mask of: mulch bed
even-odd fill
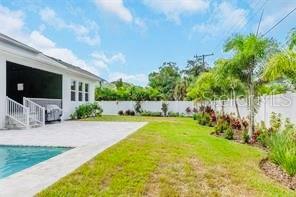
[[[271,178],[293,190],[296,190],[296,176],[290,176],[278,166],[270,161],[266,158],[262,160],[261,159],[260,165],[259,163],[260,168],[264,171],[267,176]]]
[[[291,177],[279,166],[275,164],[268,160],[268,158],[264,158],[259,164],[259,166],[264,172],[267,176],[275,180],[285,186],[293,190],[296,190],[296,176]],[[243,142],[241,138],[241,133],[239,133],[239,134],[235,132],[233,141],[240,143],[244,143]],[[266,151],[267,151],[267,148],[262,146],[260,143],[256,142],[257,143],[248,143],[248,145],[260,148]],[[211,135],[213,135],[217,137],[223,137],[224,139],[224,133],[220,133],[218,136],[215,132],[212,132]]]

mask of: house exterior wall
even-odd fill
[[[5,125],[5,111],[6,111],[5,107],[6,97],[6,62],[4,57],[0,54],[0,129],[4,127]]]
[[[89,85],[89,102],[91,103],[95,101],[95,93],[94,95],[95,87],[95,83],[91,81],[84,78],[79,77],[74,75],[64,74],[63,77],[63,119],[68,119],[73,112],[74,112],[75,108],[82,104],[87,103],[83,101],[78,101],[78,82],[88,83]],[[71,101],[71,84],[72,80],[75,80],[76,82],[76,94],[75,92],[76,101]],[[85,100],[85,94],[83,94],[83,100]]]
[[[6,85],[6,62],[8,61],[22,65],[62,75],[62,95],[63,115],[62,119],[69,119],[70,114],[72,114],[77,106],[87,102],[78,100],[78,82],[89,83],[89,102],[94,102],[95,98],[95,85],[97,82],[97,80],[88,77],[71,71],[67,67],[63,66],[56,66],[53,64],[43,61],[39,54],[33,54],[29,52],[15,48],[11,46],[7,46],[1,43],[0,48],[0,129],[5,127],[5,119]],[[76,94],[76,101],[71,101],[71,83],[72,79],[77,81]],[[84,100],[84,93],[83,95],[83,100]]]

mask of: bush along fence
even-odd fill
[[[138,114],[141,112],[146,115],[149,114],[157,114],[162,113],[162,103],[167,103],[168,107],[167,116],[192,116],[197,109],[202,105],[206,105],[211,106],[212,109],[216,111],[223,111],[228,114],[233,113],[237,115],[238,113],[242,117],[248,117],[248,106],[246,100],[241,99],[236,101],[238,104],[237,109],[234,100],[220,101],[205,102],[183,101],[98,101],[99,105],[103,108],[103,115],[118,115],[119,111],[124,111],[131,110]],[[255,118],[257,123],[264,121],[269,127],[270,117],[272,112],[279,113],[285,118],[289,118],[291,122],[296,123],[296,94],[292,93],[284,94],[270,96],[263,96],[258,99],[256,106],[257,113]]]

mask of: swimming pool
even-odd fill
[[[32,166],[36,164],[46,160],[64,152],[70,149],[71,148],[57,147],[45,147],[23,146],[12,146],[0,145],[0,179],[8,176],[15,173]]]

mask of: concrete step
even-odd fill
[[[8,117],[6,117],[5,122],[5,128],[8,129],[26,129],[26,127],[25,126],[20,124],[14,120]],[[38,122],[34,121],[31,118],[30,120],[29,127],[31,128],[35,128],[40,127],[43,125]]]

